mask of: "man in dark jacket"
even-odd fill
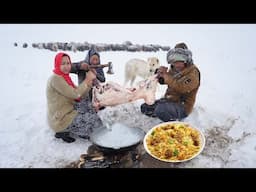
[[[157,117],[163,121],[167,121],[180,120],[186,117],[191,113],[196,99],[196,95],[200,84],[200,72],[197,67],[193,63],[192,56],[192,52],[188,49],[185,43],[178,43],[174,48],[169,50],[167,54],[167,61],[170,66],[169,71],[167,67],[161,66],[157,72],[159,76],[159,83],[168,85],[164,98],[158,100],[152,105],[148,105],[145,103],[141,105],[141,112],[149,116]]]

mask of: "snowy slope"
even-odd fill
[[[56,53],[45,50],[34,49],[30,46],[25,49],[20,46],[24,42],[30,44],[36,42],[66,41],[104,43],[121,43],[129,39],[132,43],[147,44],[154,43],[173,47],[175,43],[185,41],[193,52],[194,61],[201,71],[202,81],[194,110],[190,116],[184,120],[201,129],[206,137],[206,147],[202,154],[195,159],[176,166],[183,167],[256,167],[256,137],[255,122],[256,116],[254,108],[256,103],[255,99],[256,65],[254,61],[254,52],[256,25],[124,25],[8,25],[0,24],[0,31],[2,35],[0,49],[2,54],[1,61],[2,72],[1,76],[0,113],[0,167],[62,167],[79,158],[80,154],[85,152],[90,143],[78,137],[76,143],[68,144],[54,138],[54,134],[48,126],[46,120],[46,97],[45,92],[47,79],[52,73],[54,57]],[[103,121],[108,123],[121,122],[132,127],[139,127],[147,131],[153,126],[162,121],[142,115],[139,110],[139,106],[143,101],[139,100],[135,102],[108,108],[98,113]],[[115,75],[106,75],[108,81],[114,81],[122,84],[124,80],[124,63],[133,57],[144,59],[151,56],[158,56],[161,64],[166,66],[166,52],[159,52],[101,52],[101,62],[113,61]],[[85,52],[69,52],[72,61],[79,61],[85,58]],[[159,85],[157,93],[158,98],[164,94],[165,86]],[[18,43],[18,47],[13,46],[14,41]],[[77,82],[76,76],[72,75],[73,80]]]

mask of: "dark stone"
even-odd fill
[[[130,45],[132,46],[128,46],[127,49],[129,51],[133,52],[137,51],[137,47],[134,45]]]
[[[27,48],[28,46],[27,42],[26,44],[25,42],[23,45],[23,48]]]
[[[125,41],[123,44],[127,46],[129,46],[133,44],[129,41]]]
[[[32,43],[32,47],[34,48],[38,48],[38,44],[34,43]]]
[[[160,47],[163,51],[167,51],[171,48],[168,46],[164,46]]]

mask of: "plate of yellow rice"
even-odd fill
[[[153,128],[148,131],[144,138],[143,143],[144,147],[148,154],[157,159],[161,161],[168,162],[182,162],[190,160],[194,158],[200,154],[203,150],[205,145],[205,138],[202,132],[198,129],[185,122],[174,121],[162,123],[153,127]]]

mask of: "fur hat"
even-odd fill
[[[182,42],[183,43],[180,43],[176,44],[174,48],[179,48],[188,49],[187,45],[186,44]]]
[[[172,48],[174,49],[170,49],[167,54],[167,62],[171,64],[177,61],[182,61],[188,65],[192,64],[193,62],[192,57],[192,53],[189,49],[179,48]]]

